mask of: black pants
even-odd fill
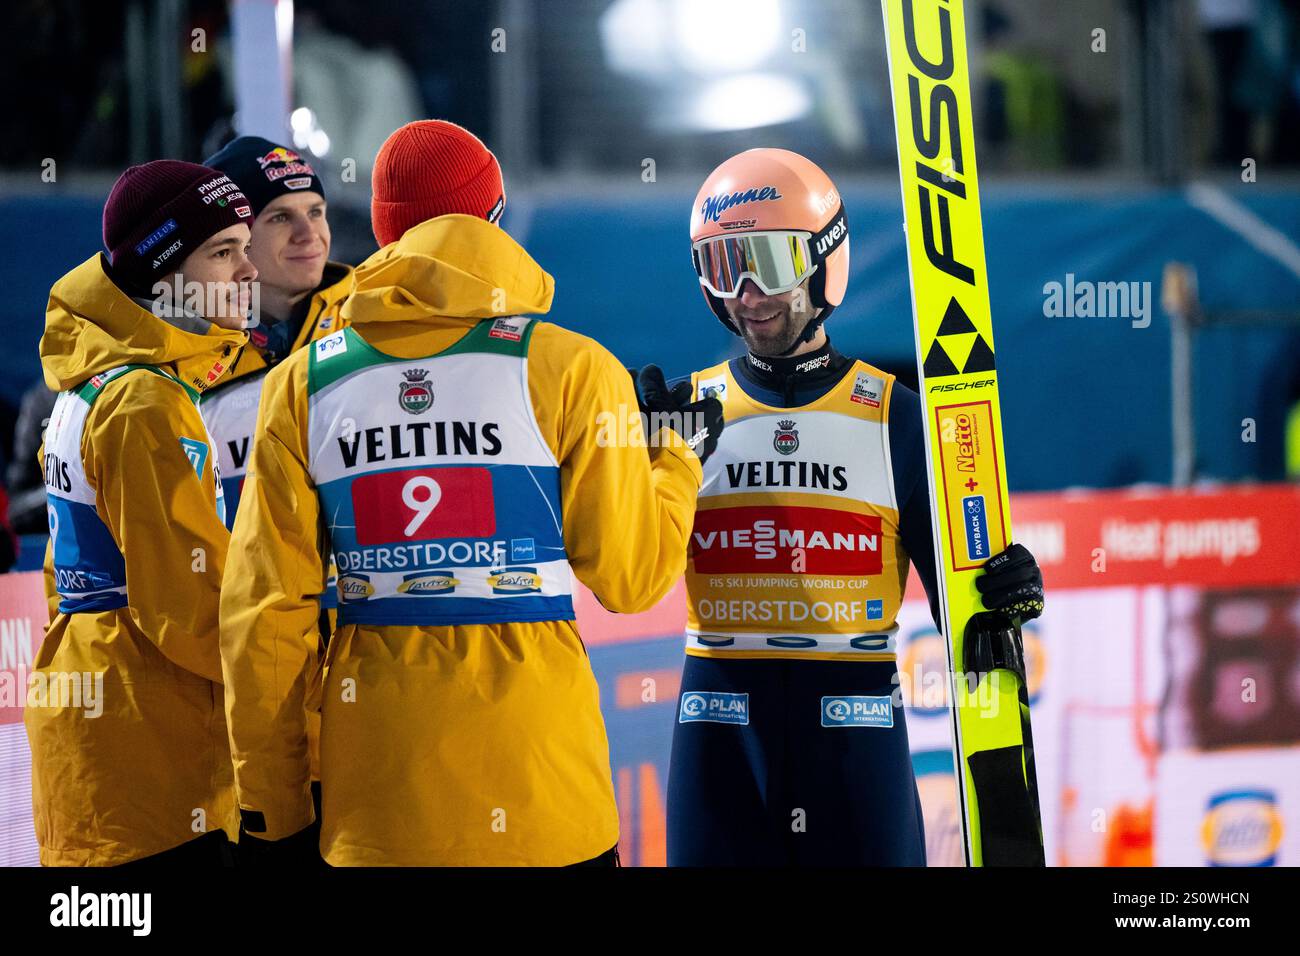
[[[594,858],[574,864],[569,865],[567,868],[578,867],[616,867],[621,866],[618,854],[617,844],[616,846]]]
[[[192,869],[234,866],[233,848],[223,831],[217,830],[168,850],[120,865],[114,869],[135,872],[145,872],[157,870]]]

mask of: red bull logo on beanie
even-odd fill
[[[273,182],[288,176],[303,175],[310,177],[315,175],[313,168],[297,153],[284,147],[277,147],[256,158],[260,168],[268,180]],[[300,186],[291,188],[304,188]]]
[[[1223,791],[1210,798],[1201,829],[1201,839],[1208,865],[1217,867],[1238,866],[1275,866],[1283,835],[1283,822],[1275,792],[1262,790]]]

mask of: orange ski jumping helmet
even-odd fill
[[[737,297],[744,279],[752,279],[765,294],[774,295],[793,290],[807,278],[811,304],[819,309],[794,345],[811,340],[830,313],[843,300],[849,272],[849,240],[846,214],[836,186],[820,168],[798,153],[776,148],[756,148],[737,154],[718,166],[709,176],[695,198],[691,219],[692,258],[702,291],[712,311],[731,332],[740,335],[722,300]]]

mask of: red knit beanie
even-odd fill
[[[496,158],[476,136],[456,124],[440,120],[422,120],[406,124],[388,137],[377,155],[372,174],[372,229],[381,248],[399,239],[410,228],[426,220],[453,213],[465,214],[496,222],[504,209],[505,197],[501,170]]]

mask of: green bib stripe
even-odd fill
[[[465,353],[488,353],[522,357],[526,356],[532,333],[539,320],[529,321],[520,333],[501,334],[502,320],[483,319],[471,328],[463,337],[446,349],[431,355],[406,359],[385,354],[369,344],[351,327],[312,343],[308,374],[308,395],[314,395],[366,368],[390,362],[411,362]],[[345,350],[339,354],[340,342]]]

